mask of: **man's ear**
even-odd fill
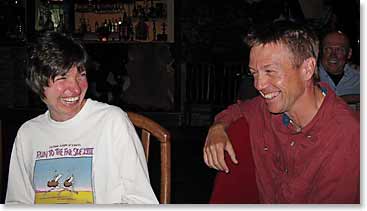
[[[352,55],[352,48],[349,48],[348,52],[347,53],[347,58],[348,60],[351,59]]]
[[[309,57],[308,59],[304,60],[303,65],[302,63],[302,68],[303,76],[305,80],[311,80],[313,76],[315,71],[316,71],[316,67],[317,63],[315,58],[313,57]]]

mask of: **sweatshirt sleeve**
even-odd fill
[[[150,184],[147,162],[145,158],[143,147],[133,125],[128,118],[126,114],[124,114],[126,122],[126,129],[125,127],[126,132],[120,133],[124,135],[123,139],[127,140],[124,145],[121,154],[121,165],[120,174],[122,175],[122,179],[124,188],[122,198],[123,203],[134,204],[158,204],[158,201],[156,197]]]
[[[18,134],[14,143],[11,155],[9,171],[7,191],[5,203],[8,204],[33,204],[35,195],[33,187],[32,187],[30,171],[27,168],[26,164],[31,161],[25,157],[24,151],[25,149],[21,143],[21,139],[19,133]]]

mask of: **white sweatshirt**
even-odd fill
[[[150,185],[146,161],[142,145],[133,125],[128,118],[127,114],[118,107],[102,103],[88,99],[79,113],[71,119],[63,122],[57,122],[51,119],[48,111],[41,115],[24,123],[19,129],[14,144],[10,164],[7,194],[5,203],[23,203],[27,204],[40,203],[79,203],[110,204],[117,203],[140,204],[158,204],[157,199]]]

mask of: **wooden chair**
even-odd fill
[[[150,138],[152,134],[160,143],[161,170],[160,193],[160,200],[159,200],[161,204],[166,204],[170,203],[171,183],[171,147],[170,132],[152,120],[142,115],[132,112],[127,112],[130,120],[137,129],[141,129],[141,139],[147,161],[148,163],[149,155]]]

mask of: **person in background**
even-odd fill
[[[321,45],[321,57],[319,63],[319,71],[320,81],[323,81],[329,84],[336,93],[336,95],[341,97],[348,103],[359,102],[360,88],[360,73],[355,64],[349,64],[348,62],[352,56],[352,50],[348,36],[344,33],[340,31],[333,31],[326,34],[323,39]],[[241,80],[241,86],[239,90],[239,99],[241,100],[250,99],[258,94],[253,91],[253,86],[247,76]]]
[[[40,96],[42,100],[47,106],[48,110],[43,114],[26,122],[19,129],[13,147],[10,164],[6,204],[28,204],[49,203],[76,204],[112,204],[117,203],[140,204],[158,204],[157,199],[151,187],[143,148],[134,128],[126,113],[117,107],[85,98],[88,86],[86,66],[88,59],[85,49],[78,43],[71,38],[57,32],[48,32],[40,36],[30,52],[26,80],[31,89]]]
[[[250,34],[246,40],[250,48],[249,68],[254,78],[254,86],[259,91],[260,96],[231,105],[215,117],[215,122],[209,129],[203,151],[204,162],[210,167],[221,171],[230,172],[223,156],[227,152],[232,162],[238,163],[234,149],[226,133],[226,129],[239,118],[244,118],[248,124],[251,149],[255,167],[256,182],[259,194],[259,203],[360,203],[360,128],[359,119],[351,109],[341,98],[337,97],[332,88],[325,82],[318,83],[317,64],[319,45],[318,39],[314,32],[301,25],[285,21],[279,21],[266,26]]]
[[[319,70],[320,80],[328,83],[335,92],[337,96],[341,96],[347,103],[352,102],[359,101],[360,87],[360,72],[352,67],[352,65],[348,64],[348,60],[352,57],[352,50],[349,39],[346,34],[340,31],[334,31],[326,34],[322,41],[321,50],[321,58],[319,64]]]

